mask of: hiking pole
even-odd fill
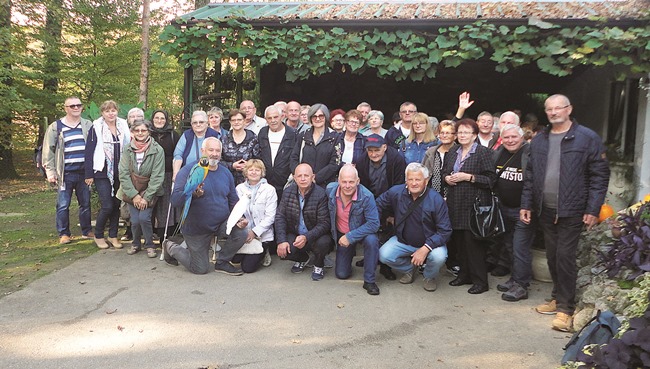
[[[163,240],[161,242],[161,250],[160,261],[163,261],[164,259],[165,252],[165,248],[163,244],[164,242],[167,238],[168,226],[171,213],[172,204],[171,199],[171,194],[173,194],[174,186],[175,182],[172,182],[171,187],[170,195],[170,199],[168,209],[165,225],[164,232]]]

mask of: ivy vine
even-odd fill
[[[290,28],[256,28],[235,18],[213,19],[192,24],[167,26],[160,37],[164,44],[161,48],[162,52],[176,56],[185,67],[194,66],[204,59],[247,58],[254,65],[264,66],[274,62],[287,66],[286,80],[291,81],[305,79],[311,75],[321,75],[331,71],[337,63],[357,75],[373,69],[380,78],[420,81],[434,77],[440,68],[455,68],[467,61],[488,59],[496,63],[495,70],[504,73],[514,68],[534,63],[543,72],[556,76],[567,76],[579,65],[597,66],[614,65],[620,77],[633,73],[650,73],[650,26],[624,28],[605,26],[577,26],[569,28],[541,21],[515,27],[493,24],[483,19],[470,24],[438,28],[436,33],[408,30],[387,31],[378,29],[351,31],[336,27],[329,29],[313,28],[306,25]]]

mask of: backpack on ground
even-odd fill
[[[43,150],[43,143],[34,149],[33,161],[35,165],[38,172],[46,178],[47,176],[45,169],[42,162]],[[57,139],[55,142],[55,149],[58,144],[58,138],[63,128],[63,122],[59,119],[55,122],[56,124],[57,136],[56,134]]]
[[[563,365],[570,361],[576,361],[578,353],[582,351],[585,346],[592,344],[606,344],[615,336],[621,326],[620,322],[612,312],[598,310],[597,314],[579,331],[574,334],[563,349],[566,351],[561,361]]]

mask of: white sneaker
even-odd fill
[[[267,267],[271,265],[272,261],[269,251],[267,250],[264,256],[262,264],[265,267]]]

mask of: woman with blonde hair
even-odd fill
[[[275,189],[272,185],[268,184],[265,178],[265,167],[262,161],[258,159],[251,159],[246,162],[243,169],[243,173],[246,178],[245,182],[237,185],[236,190],[240,199],[246,199],[248,203],[244,213],[244,216],[248,222],[246,227],[248,232],[246,243],[255,242],[254,239],[262,243],[262,253],[239,253],[235,255],[232,261],[235,263],[240,263],[242,270],[246,273],[252,273],[256,271],[260,265],[269,266],[271,263],[269,248],[273,244],[274,236],[273,226],[275,219],[277,204],[277,195]]]
[[[404,156],[407,165],[413,162],[422,163],[427,150],[438,143],[432,128],[429,122],[429,117],[423,113],[416,113],[412,119],[412,125],[411,130],[406,142]]]
[[[127,121],[117,116],[119,108],[116,102],[109,100],[101,104],[100,109],[102,116],[93,122],[93,129],[89,131],[85,149],[85,183],[90,186],[94,183],[99,196],[100,208],[96,221],[95,234],[95,242],[100,249],[107,249],[111,245],[116,248],[123,248],[117,237],[120,212],[120,200],[116,195],[120,185],[119,172],[118,168],[123,147],[130,143],[131,135]],[[108,233],[108,243],[104,237],[104,232],[107,222],[109,226]]]

